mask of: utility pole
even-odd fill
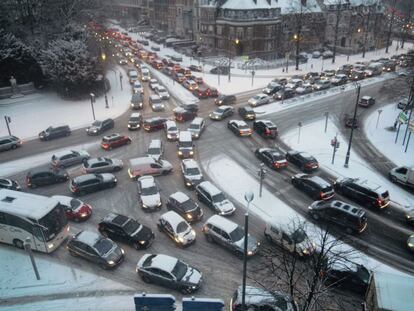
[[[349,140],[348,145],[344,167],[348,168],[349,164],[350,152],[352,143],[354,128],[355,127],[357,111],[359,102],[360,94],[361,87],[359,83],[357,85],[357,97],[354,110],[354,115],[353,115],[351,131]]]
[[[302,26],[302,25],[303,5],[302,0],[300,0],[300,12],[299,17],[297,14],[296,17],[296,21],[298,24],[297,32],[296,36],[296,64],[295,69],[298,70],[299,70],[299,57],[300,45],[300,41]]]
[[[394,21],[395,13],[396,1],[398,0],[394,0],[392,9],[392,13],[390,22],[389,27],[387,38],[386,49],[385,48],[385,53],[388,53],[388,51],[390,43],[391,36],[393,23]]]
[[[366,25],[364,35],[363,48],[363,52],[362,57],[365,58],[366,48],[367,38],[369,30],[370,16],[371,11],[371,7],[368,7],[368,13]]]
[[[339,23],[341,15],[342,7],[342,0],[340,0],[338,4],[337,3],[336,15],[335,30],[334,35],[334,39],[333,54],[332,63],[335,63],[336,53],[337,42],[338,36],[339,27]]]
[[[404,48],[404,45],[409,28],[410,30],[411,23],[412,7],[413,1],[409,1],[409,6],[405,21],[404,26],[402,37],[401,49],[402,48]]]

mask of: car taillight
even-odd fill
[[[266,128],[265,133],[265,135],[270,135],[270,133],[271,133],[269,129]]]
[[[377,205],[380,206],[382,205],[382,200],[379,198],[377,198],[376,201]]]
[[[233,303],[232,306],[232,310],[236,310],[237,306],[237,303]]]
[[[102,147],[105,149],[107,149],[109,146],[109,144],[105,143],[101,145],[103,146]]]
[[[30,185],[31,183],[31,178],[29,177],[27,177],[26,180],[27,185]]]
[[[320,198],[323,199],[325,195],[321,190],[320,194]]]
[[[280,167],[280,163],[276,162],[274,162],[274,166],[275,168],[279,168]]]
[[[312,167],[312,163],[306,163],[305,166],[307,168],[311,168]]]

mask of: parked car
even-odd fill
[[[196,239],[196,233],[187,221],[177,213],[174,211],[169,211],[161,215],[157,224],[159,230],[166,233],[178,246],[188,246],[194,243]]]
[[[188,187],[194,187],[204,180],[203,175],[200,168],[198,164],[195,160],[191,159],[183,159],[181,163],[181,170],[184,180],[185,185]]]
[[[55,199],[64,207],[66,216],[68,220],[72,220],[77,222],[82,221],[86,221],[92,214],[92,208],[90,205],[85,203],[78,199],[67,196],[57,195],[51,197]]]
[[[366,229],[367,225],[367,217],[364,211],[361,209],[344,202],[336,200],[331,201],[315,201],[309,206],[308,210],[312,218],[317,221],[319,220],[323,220],[329,223],[335,224],[345,229],[346,232],[350,234],[355,233],[362,233]]]
[[[226,95],[222,94],[214,100],[215,104],[219,106],[224,105],[231,105],[236,104],[236,102],[237,100],[235,95]]]
[[[252,132],[252,130],[245,121],[239,120],[230,120],[227,125],[227,126],[232,132],[241,137],[247,136],[251,136]]]
[[[39,186],[44,186],[59,183],[65,182],[70,178],[66,170],[59,168],[50,167],[44,166],[45,167],[40,167],[29,171],[26,176],[26,182],[27,186],[31,188],[35,188]]]
[[[104,236],[114,240],[128,244],[139,250],[148,248],[152,243],[155,237],[154,233],[152,231],[149,227],[143,225],[134,219],[126,216],[111,212],[102,219],[98,225],[98,229],[100,233]]]
[[[278,131],[277,127],[272,121],[268,120],[256,120],[253,124],[253,130],[258,133],[258,134],[264,138],[270,138],[274,139],[278,136]]]
[[[204,119],[200,117],[197,117],[193,119],[189,126],[188,130],[191,134],[193,139],[197,139],[200,138],[201,135],[205,128],[205,123]]]
[[[219,67],[215,67],[210,70],[210,73],[213,74],[228,75],[229,73],[229,67],[225,66],[217,66]]]
[[[161,198],[158,187],[153,176],[143,176],[139,178],[137,183],[140,203],[144,211],[148,211],[152,210],[153,211],[161,208],[162,206]]]
[[[176,140],[178,139],[179,131],[176,122],[171,120],[169,120],[165,122],[165,129],[166,135],[168,140]]]
[[[321,53],[319,51],[315,51],[313,52],[312,53],[312,58],[320,58],[321,57]]]
[[[214,242],[226,248],[235,253],[237,257],[243,258],[244,254],[244,245],[245,237],[243,228],[237,224],[221,216],[217,215],[212,215],[206,222],[203,226],[202,230],[208,242]],[[256,254],[259,250],[260,243],[252,236],[249,233],[247,244],[247,256],[251,257]]]
[[[367,108],[375,104],[375,99],[373,97],[369,96],[363,96],[360,100],[358,104],[359,104],[359,106]]]
[[[291,98],[295,96],[295,90],[290,88],[282,88],[284,89],[280,90],[273,95],[273,98],[276,100],[282,100]]]
[[[334,259],[327,269],[325,275],[327,285],[339,287],[364,295],[368,287],[371,273],[366,267],[360,264],[357,264],[345,259]]]
[[[38,135],[40,140],[45,141],[61,137],[69,136],[71,133],[71,131],[68,125],[64,125],[60,126],[51,126],[49,127],[45,130],[39,133],[39,135]]]
[[[267,87],[262,90],[264,94],[268,95],[272,95],[282,89],[283,87],[282,85],[276,82],[270,82],[267,86]]]
[[[176,212],[189,222],[192,223],[201,220],[203,216],[203,211],[196,202],[191,199],[185,194],[182,192],[176,192],[171,194],[166,204],[167,209]]]
[[[202,67],[200,66],[194,65],[190,65],[189,68],[191,71],[198,72],[202,72]]]
[[[222,120],[234,114],[234,107],[230,106],[222,105],[217,108],[212,112],[209,115],[210,119],[215,120]]]
[[[389,206],[390,202],[390,198],[389,193],[384,187],[367,180],[363,179],[355,178],[338,178],[334,183],[334,188],[336,192],[351,199],[352,200],[361,204],[366,207],[370,207],[381,210]]]
[[[119,133],[116,133],[102,137],[101,146],[104,150],[109,150],[125,145],[130,144],[132,141],[130,137],[118,134]]]
[[[184,108],[180,107],[177,107],[173,109],[173,111],[174,117],[177,122],[185,122],[193,119],[197,116],[197,112],[196,112],[192,110],[188,110]]]
[[[115,187],[117,183],[117,179],[113,174],[107,173],[101,174],[87,174],[78,176],[73,178],[70,183],[70,190],[72,194],[79,195],[83,195],[87,193],[95,192],[101,190]]]
[[[324,59],[333,58],[333,52],[328,50],[324,51],[322,54],[322,58]]]
[[[204,181],[197,185],[195,189],[198,200],[204,203],[215,212],[222,216],[226,216],[230,215],[234,213],[236,209],[234,205],[227,199],[224,193],[214,186],[210,181]]]
[[[255,120],[256,118],[256,114],[254,110],[249,106],[244,106],[239,108],[238,107],[238,112],[240,116],[241,116],[243,120],[247,121],[251,120]]]
[[[116,268],[124,259],[124,250],[111,240],[91,231],[81,231],[72,237],[67,244],[68,251],[71,255],[77,257],[82,257],[99,265],[104,269]]]
[[[123,166],[123,161],[119,159],[114,159],[103,157],[99,157],[97,158],[90,158],[84,161],[82,168],[83,173],[89,174],[90,173],[109,173],[116,172],[122,170]]]
[[[21,190],[21,187],[17,181],[15,180],[4,178],[0,178],[0,189],[5,189],[19,191]]]
[[[312,199],[317,200],[327,200],[331,199],[334,195],[334,191],[332,185],[328,182],[318,176],[314,176],[301,173],[292,176],[291,179],[292,184],[297,188],[301,190],[311,197]]]
[[[137,264],[136,270],[144,282],[149,283],[153,283],[164,287],[176,289],[185,294],[190,294],[198,290],[202,282],[202,273],[198,270],[181,261],[176,258],[167,255],[159,254],[144,254]]]
[[[141,94],[142,93],[134,93],[132,96],[130,103],[131,108],[134,109],[142,109],[143,107],[143,98]]]
[[[164,100],[168,100],[170,97],[170,95],[164,86],[159,85],[158,87],[157,85],[156,92],[161,99]]]
[[[154,118],[151,118],[144,120],[143,126],[144,130],[149,131],[147,132],[153,131],[160,130],[164,128],[164,125],[167,120],[166,118],[156,117],[152,117]]]
[[[259,94],[255,95],[248,100],[248,104],[253,107],[261,106],[262,105],[268,104],[270,103],[270,99],[268,95],[264,94]]]
[[[300,168],[303,172],[307,173],[311,173],[319,168],[319,164],[317,160],[312,156],[306,152],[301,152],[292,150],[287,152],[286,156],[287,162],[291,163]]]
[[[147,150],[147,156],[154,158],[157,161],[159,161],[163,154],[163,150],[162,143],[160,139],[152,139],[150,143]]]
[[[84,150],[77,151],[71,150],[66,150],[54,154],[53,156],[52,154],[51,162],[52,166],[59,167],[68,167],[74,165],[79,164],[90,158],[90,156],[88,152]]]
[[[129,177],[133,179],[137,179],[142,176],[147,175],[151,175],[155,176],[160,175],[165,175],[171,172],[173,168],[170,162],[165,160],[161,160],[157,161],[150,157],[140,157],[138,158],[130,159],[130,167],[128,170]]]
[[[22,141],[17,137],[8,135],[10,136],[6,136],[0,137],[0,151],[14,150],[22,145]]]
[[[289,166],[285,156],[285,155],[281,154],[280,152],[273,148],[259,148],[255,150],[255,154],[258,159],[264,163],[269,167],[276,170],[282,168]]]
[[[136,130],[141,128],[142,122],[142,115],[139,113],[132,113],[128,121],[128,130]]]

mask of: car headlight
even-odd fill
[[[144,245],[146,242],[147,241],[139,241],[139,244]]]
[[[142,203],[142,208],[147,209],[149,207],[147,205],[143,204]]]
[[[200,136],[198,135],[200,134],[196,133],[195,132],[194,137],[198,138]]]
[[[157,205],[157,207],[160,207],[162,204],[161,200]]]
[[[181,237],[176,237],[175,240],[180,243],[184,243],[184,239]]]
[[[408,215],[407,213],[406,218],[407,219],[411,219],[411,215]]]
[[[85,212],[83,213],[82,214],[81,212],[80,217],[85,217],[89,215]]]
[[[128,128],[131,128],[131,126],[132,125],[128,124]]]
[[[253,252],[252,251],[248,251],[247,254],[249,256],[253,255]]]
[[[172,139],[172,135],[171,134],[167,134],[167,138]]]
[[[192,155],[195,153],[192,151],[190,151],[189,154]]]
[[[408,243],[408,247],[413,248],[414,246],[414,244],[410,242]]]
[[[113,265],[116,263],[112,260],[111,260],[107,262],[109,265]]]
[[[303,254],[308,255],[309,254],[309,250],[307,249],[303,249],[302,252]]]
[[[52,249],[54,247],[54,243],[50,243],[47,245],[48,249]]]
[[[192,184],[191,182],[186,182],[186,186],[190,187]]]
[[[178,154],[181,155],[183,154],[182,151],[178,151]]]
[[[191,214],[186,214],[187,218],[190,220],[193,218]]]

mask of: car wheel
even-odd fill
[[[213,243],[213,238],[208,234],[205,235],[207,242],[212,243]]]
[[[136,250],[140,250],[142,247],[140,243],[139,242],[135,242],[133,245]]]
[[[17,145],[13,145],[12,144],[11,149],[13,149],[13,150],[17,148]]]
[[[112,182],[114,183],[111,183],[110,187],[113,188],[115,187],[117,183],[116,182]]]
[[[315,220],[319,220],[320,218],[320,216],[316,213],[312,213],[312,218]]]
[[[397,180],[395,176],[390,175],[390,178],[391,182],[396,183],[397,183]]]
[[[78,257],[78,256],[74,251],[70,250],[69,249],[69,254],[74,257]]]
[[[157,227],[160,232],[164,231],[163,230],[160,224],[157,224]]]
[[[13,242],[13,244],[16,248],[23,249],[24,247],[23,241],[22,241],[18,239],[14,239]]]
[[[244,253],[240,251],[236,250],[235,253],[236,257],[240,259],[243,259],[244,257]]]
[[[151,279],[147,276],[146,275],[142,275],[142,279],[145,283],[149,284],[152,283]]]
[[[123,170],[122,169],[122,167],[115,167],[114,170],[116,172]]]

